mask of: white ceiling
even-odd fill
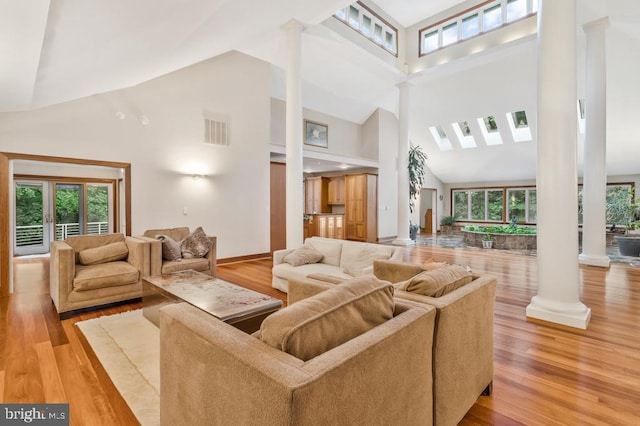
[[[360,123],[379,107],[395,112],[397,108],[397,84],[407,76],[319,24],[351,0],[272,0],[268,2],[252,0],[121,0],[99,1],[73,0],[1,0],[0,5],[0,107],[0,112],[28,110],[134,85],[232,50],[238,50],[273,63],[273,96],[282,97],[285,56],[285,38],[282,26],[294,17],[305,24],[303,39],[303,103],[305,107]],[[444,182],[535,178],[535,143],[507,143],[501,147],[481,146],[472,150],[439,151],[426,130],[429,126],[508,112],[508,108],[526,109],[530,115],[535,115],[535,41],[435,68],[413,82],[410,135],[413,143],[423,145],[429,156],[429,167]],[[610,174],[639,174],[640,144],[636,144],[634,124],[640,110],[640,3],[636,0],[579,0],[578,25],[608,15],[611,23],[608,33],[608,169]],[[404,27],[408,26],[460,3],[456,0],[378,0],[376,4]],[[516,63],[533,64],[514,81],[503,75],[487,93],[487,77],[500,72],[497,63],[507,68]],[[519,93],[518,103],[508,102],[510,93]],[[464,86],[465,90],[444,90]]]

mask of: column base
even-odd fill
[[[554,302],[548,302],[554,306],[553,310],[546,307],[544,302],[542,302],[538,296],[534,296],[531,303],[526,307],[526,314],[527,318],[531,318],[563,325],[570,327],[586,330],[590,319],[591,310],[580,302],[573,304],[565,304]],[[561,309],[564,304],[567,309]]]
[[[411,238],[395,238],[397,239],[393,240],[391,244],[394,245],[403,246],[407,246],[415,244],[415,241],[410,239]]]
[[[581,264],[593,266],[603,267],[607,268],[610,267],[610,260],[608,256],[590,255],[583,253],[579,255],[579,263]]]

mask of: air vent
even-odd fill
[[[228,129],[228,123],[225,121],[204,117],[204,143],[207,144],[221,146],[229,146]]]

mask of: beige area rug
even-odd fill
[[[76,323],[88,341],[99,360],[120,393],[142,425],[159,425],[159,416],[160,406],[159,399],[160,383],[159,360],[159,330],[153,324],[143,317],[142,310],[135,310],[119,314],[101,317]]]

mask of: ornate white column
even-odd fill
[[[397,238],[391,243],[395,245],[409,245],[414,243],[409,237],[409,177],[408,166],[409,144],[409,112],[410,90],[410,83],[405,81],[397,85],[399,89],[399,121],[397,175],[398,191],[398,225]]]
[[[580,263],[594,266],[609,267],[610,261],[606,253],[606,102],[606,30],[609,19],[605,17],[582,26],[586,34],[586,83],[585,116],[584,168],[583,179],[583,213],[582,252],[579,257]]]
[[[538,14],[537,163],[537,254],[538,292],[526,309],[526,317],[586,329],[590,316],[590,309],[580,302],[580,288],[578,258],[577,181],[577,143],[576,102],[577,96],[576,73],[576,0],[540,0]]]
[[[301,85],[301,42],[303,26],[299,21],[291,20],[283,27],[286,32],[287,42],[286,98],[286,242],[287,248],[296,248],[303,244],[303,169],[302,126],[303,117],[302,110]]]

